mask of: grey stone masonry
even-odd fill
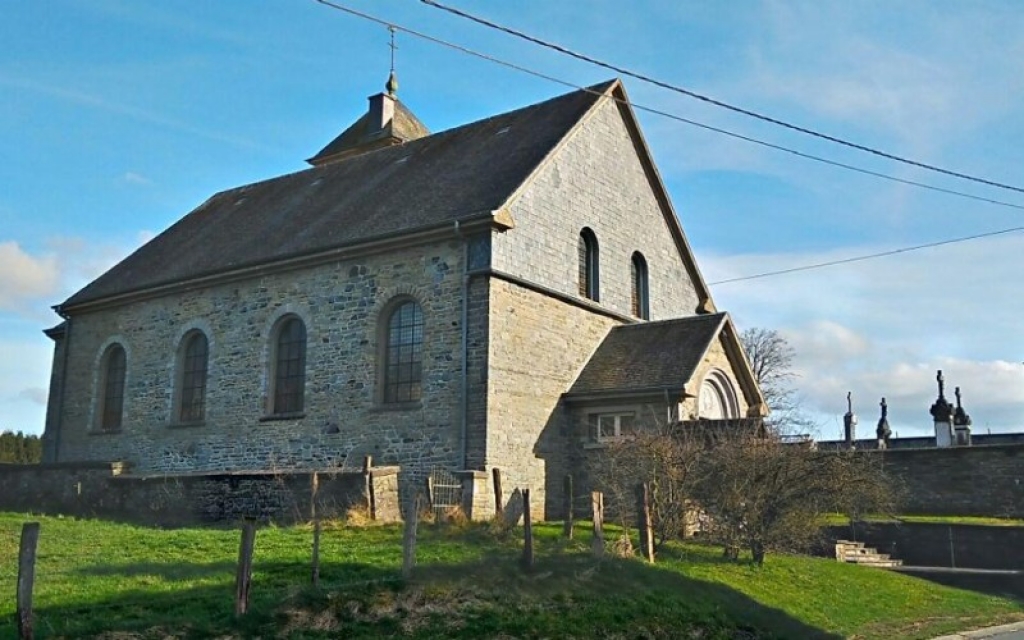
[[[510,207],[517,227],[494,238],[492,259],[494,268],[572,296],[578,296],[578,242],[581,230],[588,226],[596,235],[599,248],[600,304],[623,315],[631,315],[631,259],[634,251],[640,251],[648,262],[651,320],[693,315],[699,301],[649,177],[644,170],[617,104],[605,98],[525,187]]]
[[[488,399],[487,468],[502,468],[504,501],[518,488],[531,488],[536,517],[542,517],[540,505],[545,505],[545,513],[554,514],[559,506],[545,498],[548,484],[558,487],[566,471],[567,459],[566,417],[560,399],[612,326],[619,324],[616,320],[508,282],[491,278],[490,357]]]
[[[368,453],[380,464],[405,464],[410,473],[436,465],[454,469],[460,467],[459,410],[461,352],[462,246],[453,236],[452,241],[409,248],[403,251],[277,273],[76,315],[69,321],[67,375],[60,418],[59,460],[124,460],[138,473],[257,469],[338,468],[358,466]],[[380,403],[380,328],[389,303],[398,296],[409,296],[422,304],[424,320],[423,383],[422,401],[398,405]],[[267,415],[268,373],[272,327],[288,313],[303,319],[307,333],[304,414],[279,420]],[[174,420],[177,355],[183,335],[196,328],[204,332],[210,344],[206,418],[201,424],[177,425]],[[116,433],[100,432],[96,414],[102,352],[115,341],[128,352],[123,427]]]

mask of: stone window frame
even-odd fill
[[[697,418],[726,419],[737,419],[741,417],[739,398],[736,390],[736,386],[726,372],[718,368],[713,368],[706,373],[700,385],[697,400]],[[715,403],[722,408],[723,416],[713,416],[705,415],[705,408]]]
[[[649,271],[647,262],[641,251],[636,251],[632,254],[630,267],[631,291],[631,309],[632,315],[643,320],[650,320]]]
[[[595,232],[589,227],[584,227],[580,232],[578,240],[578,294],[595,302],[600,302],[600,256],[599,243]]]
[[[423,304],[417,297],[408,293],[399,293],[387,301],[378,315],[377,330],[377,391],[375,395],[377,403],[380,407],[401,409],[419,407],[423,396],[423,376],[425,364],[424,352],[426,347],[427,317]],[[408,364],[418,366],[418,374],[415,380],[392,382],[392,360],[393,354],[392,347],[400,348],[411,346],[400,343],[391,344],[393,321],[397,314],[408,304],[413,304],[419,316],[418,322],[414,322],[409,328],[414,338],[419,328],[419,360]],[[402,385],[410,385],[406,398],[397,393]],[[391,394],[391,384],[396,385],[395,396]],[[400,361],[394,366],[401,367]],[[419,388],[413,393],[414,386]]]
[[[272,420],[304,417],[306,382],[308,363],[309,329],[306,320],[296,312],[287,311],[276,318],[268,335],[268,353],[266,371],[265,419]],[[302,331],[302,340],[295,358],[288,360],[298,360],[298,373],[281,372],[282,362],[280,358],[281,341],[283,332],[293,322],[297,322]],[[283,393],[280,386],[283,379],[298,381],[299,391],[291,395],[298,398],[295,405],[282,408],[279,393]]]
[[[211,341],[205,330],[193,326],[187,330],[179,340],[176,352],[175,365],[174,393],[172,425],[197,425],[205,423],[209,385]],[[201,371],[201,380],[196,380],[192,375],[200,373],[199,369],[190,370],[196,363],[190,361],[189,348],[200,338],[204,341],[203,361]],[[193,390],[198,389],[201,396],[198,402],[192,402],[193,410],[198,405],[196,413],[186,415],[186,405],[189,388]]]
[[[100,434],[118,433],[122,431],[128,400],[126,391],[130,370],[130,352],[125,341],[119,335],[106,340],[99,350],[94,369],[95,373],[91,433]],[[117,397],[119,405],[115,421],[108,405],[112,395],[111,368],[113,364],[112,358],[119,353],[123,356],[123,368],[120,372],[120,382]]]

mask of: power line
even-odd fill
[[[1022,205],[1000,201],[908,180],[815,156],[684,118],[670,113],[636,104],[610,96],[614,100],[620,104],[666,117],[698,127],[816,161],[893,181],[961,197],[1024,210]],[[558,84],[597,95],[604,95],[599,92],[444,40],[373,16],[328,0],[314,0],[320,4],[356,16],[389,28],[401,31],[424,40]],[[1024,231],[1024,226],[1011,228],[870,254],[728,279],[710,283],[709,286],[724,284],[828,267],[878,258],[1020,231]]]
[[[1017,204],[906,179],[821,157],[696,121],[662,110],[609,96],[613,100],[638,110],[661,116],[699,128],[817,162],[894,182],[917,187],[937,192],[1000,206],[1024,210],[1024,205]],[[483,53],[371,15],[328,0],[314,0],[319,4],[362,18],[388,28],[398,30],[423,40],[557,84],[596,95],[604,95],[598,91]]]
[[[626,68],[603,61],[517,30],[442,4],[434,0],[419,0],[422,3],[476,23],[505,33],[574,58],[659,87],[741,114],[791,130],[898,162],[954,177],[1024,194],[1024,188],[1014,186],[946,169],[930,164],[910,159],[810,129],[725,102]]]
[[[919,245],[900,248],[887,251],[806,265],[796,267],[727,279],[709,283],[709,286],[725,284],[823,268],[895,255],[924,249],[953,244],[1015,232],[1024,231],[1024,225],[1011,228],[928,243]]]

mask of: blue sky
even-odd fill
[[[52,347],[40,330],[60,321],[49,309],[217,191],[300,169],[310,156],[363,112],[367,95],[380,91],[388,71],[387,29],[308,0],[139,3],[127,0],[50,1],[7,5],[0,27],[0,364],[0,428],[41,432]],[[450,0],[454,6],[733,104],[918,160],[1018,186],[1024,185],[1024,15],[1017,2],[614,2],[492,2]],[[711,287],[718,306],[732,313],[739,326],[778,328],[797,349],[798,387],[824,438],[837,435],[850,389],[865,433],[871,430],[880,396],[888,396],[892,426],[901,436],[927,432],[936,369],[943,368],[950,386],[963,386],[965,405],[981,432],[1024,429],[1023,234],[1019,232],[872,261]],[[640,111],[641,124],[708,282],[1024,225],[1024,211],[926,191],[818,164]],[[399,33],[397,60],[401,98],[434,132],[559,95],[566,88]],[[626,78],[626,88],[635,103],[872,170],[1024,206],[1024,195],[940,176],[822,142]],[[615,75],[441,13],[413,0],[340,0],[343,4],[583,86]]]

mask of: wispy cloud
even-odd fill
[[[152,111],[137,107],[112,101],[102,97],[75,89],[46,84],[25,78],[5,74],[0,70],[0,85],[34,92],[79,106],[123,116],[172,131],[230,145],[239,149],[265,151],[266,147],[253,141],[194,126]]]
[[[17,398],[25,400],[38,405],[45,406],[47,402],[47,392],[45,388],[39,387],[30,387],[18,391]]]
[[[119,181],[125,184],[141,186],[151,186],[154,184],[151,179],[139,173],[132,171],[127,171],[119,177]]]

